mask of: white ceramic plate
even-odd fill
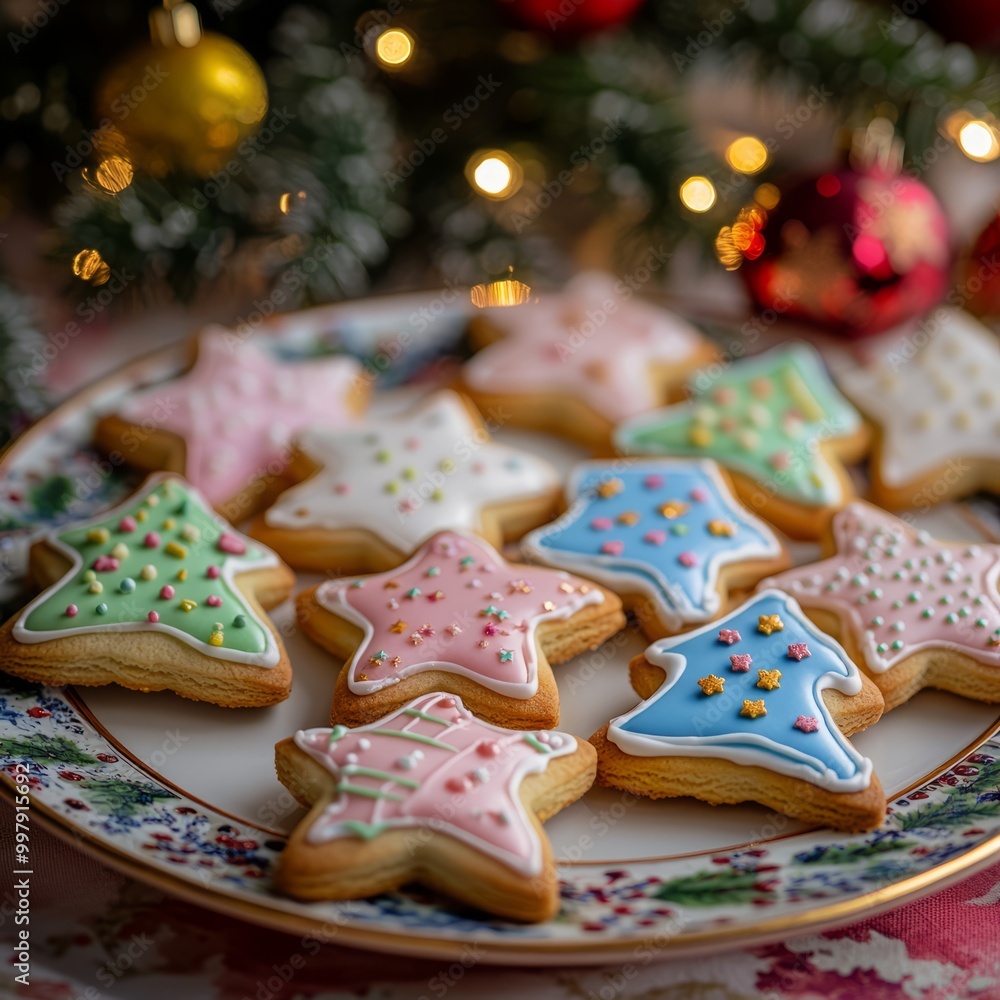
[[[938,692],[925,691],[852,741],[873,762],[893,805],[883,828],[868,836],[848,836],[810,828],[757,806],[711,807],[693,800],[645,801],[599,787],[546,824],[563,881],[563,911],[549,924],[527,927],[496,921],[420,892],[393,894],[351,904],[298,904],[273,894],[268,881],[273,859],[302,813],[273,775],[273,744],[298,729],[325,725],[338,664],[295,630],[291,601],[271,614],[285,637],[296,675],[289,700],[267,710],[225,710],[162,693],[142,695],[114,687],[61,691],[13,682],[0,683],[0,753],[8,792],[16,764],[29,767],[36,815],[60,833],[129,873],[215,908],[287,931],[318,934],[360,946],[425,955],[454,956],[475,940],[493,961],[520,963],[597,962],[643,949],[665,955],[782,938],[789,932],[841,923],[942,886],[994,858],[1000,850],[1000,746],[991,740],[999,710]],[[68,516],[25,501],[32,488],[44,499],[49,478],[88,465],[84,443],[95,414],[140,383],[170,377],[182,364],[179,352],[168,352],[132,366],[64,405],[16,444],[0,462],[0,512],[23,523],[0,544],[11,565],[6,587],[13,589],[27,542],[40,526]],[[637,702],[627,680],[627,660],[646,645],[631,627],[621,638],[556,669],[562,703],[562,728],[584,737]],[[352,334],[376,342],[422,302],[419,297],[351,306]],[[503,432],[499,439],[530,448],[567,471],[584,453],[540,434]],[[964,508],[941,508],[918,521],[941,537],[974,537]],[[337,328],[339,306],[282,321],[283,349],[291,325],[300,339]],[[80,516],[118,497],[130,483],[106,476],[72,513]],[[395,408],[410,400],[413,390],[395,390],[379,397],[378,408]],[[452,310],[432,332],[445,342],[457,320]],[[815,551],[800,545],[795,554],[804,561]],[[319,578],[302,575],[300,587]]]

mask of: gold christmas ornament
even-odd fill
[[[223,168],[241,141],[255,133],[268,108],[267,86],[261,69],[245,49],[223,35],[202,32],[197,11],[191,4],[165,1],[163,9],[154,10],[150,16],[152,40],[133,49],[106,71],[97,87],[95,102],[102,129],[116,129],[124,138],[129,161],[160,178],[173,170],[205,177]]]

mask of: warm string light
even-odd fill
[[[414,53],[415,45],[413,37],[407,32],[400,28],[390,28],[380,34],[375,41],[375,54],[377,59],[383,66],[397,68],[409,62]]]
[[[715,187],[711,180],[703,176],[691,176],[680,185],[679,196],[682,203],[689,211],[700,214],[709,211],[717,201],[717,193]]]
[[[101,285],[106,283],[112,274],[109,267],[96,249],[88,248],[78,252],[73,259],[72,268],[74,275],[94,285]]]
[[[741,210],[732,226],[725,226],[720,229],[715,241],[715,253],[721,264],[728,270],[737,270],[746,259],[753,260],[760,256],[766,245],[762,230],[767,219],[767,213],[760,206],[754,205]]]
[[[725,157],[728,164],[736,171],[744,174],[751,175],[758,173],[767,165],[769,158],[768,150],[761,140],[753,136],[743,136],[731,142],[725,151]]]
[[[977,162],[990,162],[1000,157],[1000,129],[995,118],[984,109],[979,116],[964,108],[951,114],[944,123],[943,130],[956,144],[963,154],[970,159]]]
[[[126,189],[132,182],[134,175],[134,169],[129,160],[119,155],[111,155],[102,160],[93,172],[93,181],[108,193],[117,194]]]
[[[472,304],[477,308],[514,306],[526,304],[531,301],[531,287],[513,277],[513,267],[510,267],[508,277],[491,282],[478,284],[469,291]]]
[[[514,157],[502,150],[479,151],[469,159],[466,167],[466,175],[473,189],[479,194],[495,200],[503,200],[512,196],[521,186],[523,179],[523,172],[520,165]]]
[[[287,215],[297,206],[302,204],[306,199],[307,195],[303,189],[296,192],[284,192],[279,199],[279,209],[282,214]]]

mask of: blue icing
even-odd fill
[[[635,463],[623,472],[599,463],[587,466],[577,485],[578,500],[561,519],[530,537],[544,557],[559,565],[566,565],[565,555],[572,556],[572,569],[585,573],[638,577],[661,603],[683,622],[700,621],[718,612],[719,600],[714,581],[720,566],[743,559],[776,556],[778,543],[757,521],[749,519],[701,461],[661,462]],[[673,499],[690,505],[686,512],[672,519],[660,514],[660,507]],[[595,488],[611,479],[619,480],[624,489],[612,497],[602,497]],[[713,534],[707,526],[714,521],[724,522],[734,527],[734,535]],[[620,542],[623,547],[619,555],[601,552],[602,544]],[[595,518],[610,518],[614,525],[607,531],[592,527]],[[618,516],[636,512],[640,517],[634,525],[618,523]],[[650,530],[666,533],[661,545],[645,539]],[[697,564],[688,567],[678,559],[684,553],[695,553]],[[650,476],[661,476],[663,485],[650,485]]]
[[[821,697],[822,687],[833,686],[851,694],[860,689],[857,671],[837,643],[810,624],[792,598],[775,591],[765,591],[725,618],[686,635],[653,643],[645,658],[667,670],[665,685],[637,708],[612,722],[608,736],[627,752],[643,755],[704,754],[762,766],[813,782],[835,791],[853,791],[868,787],[872,765],[851,746],[830,717]],[[770,691],[757,687],[759,669],[781,670],[780,687]],[[724,679],[724,692],[705,696],[696,681],[711,674]],[[769,636],[758,630],[759,616],[777,614],[785,627]],[[753,719],[740,715],[744,700],[763,700],[767,714]],[[733,671],[729,655],[749,653],[754,661],[747,672]],[[818,731],[805,733],[794,725],[799,716],[813,716],[818,722]],[[788,646],[805,642],[811,655],[799,661],[788,656]],[[719,640],[719,629],[736,629],[742,638],[731,645]]]

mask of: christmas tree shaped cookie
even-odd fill
[[[943,543],[874,506],[857,501],[835,515],[827,548],[834,554],[823,561],[793,569],[762,583],[790,592],[819,625],[838,638],[878,686],[889,709],[901,704],[923,687],[935,687],[987,702],[1000,702],[1000,546],[983,543]]]
[[[830,514],[854,497],[854,489],[843,464],[862,457],[868,437],[859,414],[832,384],[816,351],[802,343],[780,347],[720,370],[708,369],[693,378],[694,392],[690,400],[623,423],[616,433],[616,445],[626,453],[708,457],[716,460],[732,474],[737,492],[746,505],[795,538],[817,538]]]
[[[115,683],[141,691],[170,690],[183,696],[231,707],[270,705],[286,698],[291,686],[291,666],[278,636],[262,611],[287,599],[295,578],[273,553],[252,543],[220,519],[198,492],[179,478],[162,473],[149,478],[139,491],[114,510],[71,528],[55,530],[32,547],[31,576],[47,588],[0,630],[0,661],[7,673],[51,685]]]
[[[633,298],[626,286],[607,273],[578,274],[561,292],[544,295],[536,302],[516,307],[492,307],[479,311],[472,322],[472,338],[485,346],[463,366],[463,386],[482,410],[499,409],[509,413],[515,424],[566,435],[591,446],[606,448],[617,423],[662,405],[691,372],[715,359],[715,351],[695,328],[673,313]]]
[[[873,500],[890,509],[911,508],[926,509],[930,504],[966,496],[985,489],[1000,493],[1000,353],[995,334],[962,310],[941,308],[935,311],[930,332],[908,338],[875,365],[846,372],[839,380],[845,392],[874,423],[876,440],[870,467]]]
[[[885,798],[870,761],[858,754],[845,737],[877,721],[884,707],[878,689],[858,671],[839,644],[810,623],[792,597],[767,589],[724,618],[693,632],[654,643],[630,665],[633,687],[646,700],[596,733],[591,740],[599,751],[598,780],[604,784],[654,798],[691,795],[713,804],[755,801],[794,817],[844,830],[875,829],[885,816]]]
[[[564,572],[510,563],[475,535],[449,531],[434,535],[403,565],[375,576],[331,581],[301,592],[296,605],[302,631],[346,662],[336,684],[331,721],[355,725],[373,720],[428,691],[442,690],[459,695],[479,717],[517,728],[549,727],[559,722],[559,697],[549,664],[562,662],[606,640],[626,625],[619,598],[597,585]]]
[[[317,427],[300,434],[297,440],[299,451],[291,471],[305,481],[282,494],[272,507],[255,521],[250,533],[272,547],[296,568],[324,570],[339,575],[380,570],[398,565],[412,549],[436,531],[454,528],[474,531],[496,546],[544,522],[556,502],[559,481],[554,469],[535,455],[491,441],[486,425],[472,406],[455,392],[444,390],[431,395],[406,414],[368,420],[353,428],[335,430]]]
[[[558,881],[551,850],[540,823],[585,794],[593,782],[595,756],[592,746],[565,733],[512,731],[480,721],[454,695],[429,692],[369,726],[303,730],[276,746],[277,777],[310,812],[293,833],[274,873],[278,890],[305,900],[362,898],[418,881],[475,907],[509,918],[536,922],[550,918],[558,909]]]
[[[358,361],[346,357],[314,358],[307,361],[282,361],[261,345],[258,337],[243,337],[219,327],[209,327],[198,336],[196,361],[190,370],[173,381],[156,385],[131,396],[117,413],[99,421],[94,434],[101,448],[138,468],[151,471],[162,469],[182,474],[229,520],[240,521],[265,506],[281,487],[293,433],[318,421],[333,427],[354,421],[367,403],[367,390]]]
[[[525,537],[521,546],[533,559],[587,575],[619,593],[635,611],[645,632],[654,639],[712,619],[729,608],[730,589],[751,586],[767,573],[788,565],[787,555],[769,526],[747,512],[735,499],[716,462],[705,460],[659,460],[632,463],[625,468],[606,462],[585,463],[575,470],[567,490],[571,503],[566,515]]]

